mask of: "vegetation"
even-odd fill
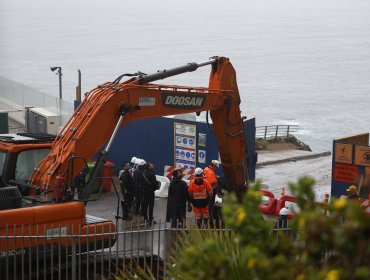
[[[298,200],[298,204],[301,209],[300,213],[295,214],[288,230],[274,229],[274,223],[263,219],[258,209],[261,199],[260,184],[258,183],[250,187],[242,204],[238,204],[234,195],[229,195],[223,210],[226,230],[217,231],[210,229],[204,231],[192,230],[183,237],[177,245],[177,250],[173,253],[167,274],[176,279],[329,279],[370,279],[370,218],[360,207],[356,201],[342,200],[333,199],[327,207],[330,215],[323,215],[323,207],[316,203],[313,191],[314,180],[308,177],[300,179],[297,184],[290,184],[290,188]],[[137,274],[135,278],[147,278],[143,275]]]

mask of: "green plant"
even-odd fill
[[[306,177],[300,179],[295,183],[290,184],[291,191],[297,198],[297,203],[300,207],[301,211],[295,214],[289,230],[274,230],[275,222],[263,219],[258,209],[261,199],[260,182],[251,185],[242,203],[238,204],[234,194],[228,195],[223,211],[226,228],[222,230],[208,229],[202,231],[192,228],[188,232],[184,231],[172,254],[167,273],[171,278],[178,279],[314,279],[370,279],[370,244],[368,240],[370,235],[370,218],[360,207],[356,201],[339,200],[333,199],[327,207],[330,215],[324,215],[322,206],[315,202],[315,197],[312,188],[315,182],[312,178]],[[150,279],[141,276],[136,273],[136,279]]]

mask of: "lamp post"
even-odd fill
[[[50,68],[52,72],[56,71],[57,70],[59,71],[55,74],[59,76],[59,98],[62,99],[62,68],[60,67],[52,67]]]

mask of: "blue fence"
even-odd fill
[[[124,161],[128,161],[134,156],[145,160],[154,164],[157,175],[163,174],[164,165],[174,165],[174,122],[180,123],[196,125],[196,147],[206,151],[206,157],[205,164],[199,163],[197,158],[196,166],[203,168],[206,167],[212,159],[218,159],[218,148],[214,134],[210,131],[206,123],[160,117],[150,119],[142,120],[132,123],[121,129],[119,131],[109,154],[109,160],[113,162],[119,170]],[[255,145],[255,118],[244,121],[248,153],[247,158],[249,173],[249,180],[255,180],[255,166],[256,162]],[[199,133],[206,135],[206,145],[201,147],[199,145]],[[222,174],[222,169],[217,171]]]

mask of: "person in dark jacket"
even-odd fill
[[[172,222],[172,227],[176,227],[178,226],[183,227],[186,220],[186,202],[189,201],[188,188],[186,182],[182,180],[182,173],[180,169],[177,169],[172,172],[173,177],[169,187],[168,198],[171,202],[172,205],[171,210],[172,218],[171,216]]]
[[[129,162],[125,162],[123,165],[123,169],[120,173],[119,179],[120,183],[121,190],[123,197],[123,201],[121,201],[123,214],[122,217],[123,220],[132,220],[132,217],[129,215],[133,200],[135,191],[134,181],[131,174],[130,173],[130,166]]]
[[[143,180],[142,176],[146,162],[142,159],[138,159],[137,162],[137,168],[134,173],[135,191],[135,214],[140,214],[141,212],[140,210],[142,202],[142,185]]]
[[[212,227],[221,228],[222,226],[222,205],[215,204],[216,194],[219,198],[223,199],[224,196],[228,189],[227,183],[224,175],[222,175],[217,178],[217,186],[214,193],[212,198],[212,202],[210,210],[211,216],[210,223]]]
[[[158,189],[159,183],[156,179],[154,168],[153,164],[147,163],[146,162],[142,177],[142,211],[144,218],[144,222],[151,224],[151,223],[155,224],[156,223],[153,219],[154,200],[155,196],[155,191]]]

